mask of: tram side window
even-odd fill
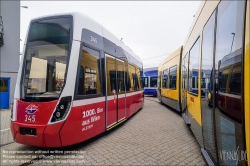
[[[163,75],[162,88],[166,88],[164,89],[168,88],[168,69],[167,69],[163,71]]]
[[[236,94],[241,94],[241,65],[237,65],[239,66],[234,66],[233,68],[230,84],[230,92]]]
[[[135,81],[134,77],[135,71],[135,67],[129,64],[128,63],[128,68],[127,83],[127,88],[128,86],[130,87],[126,90],[131,92],[134,91],[135,87],[135,83],[134,85]]]
[[[133,78],[134,90],[139,90],[139,86],[138,77],[134,72],[132,75]]]
[[[140,81],[142,89],[144,88],[143,76],[142,78],[141,76]]]
[[[142,88],[141,79],[142,78],[138,77],[138,84],[139,90],[140,90],[144,89]]]
[[[206,88],[206,83],[205,78],[201,78],[201,88]]]
[[[228,69],[222,69],[224,70],[220,71],[219,78],[219,83],[220,89],[219,87],[220,92],[223,92],[228,93],[229,91],[228,81],[229,77],[229,73],[231,72],[230,68],[226,68]]]
[[[192,86],[193,90],[195,88],[197,88],[196,85],[196,77],[192,77]],[[198,78],[197,77],[197,79],[198,79]]]
[[[161,80],[162,74],[160,73],[163,73],[159,71],[158,74],[157,87],[160,88],[161,88]]]
[[[125,93],[125,88],[124,81],[125,83],[124,78],[124,71],[117,71],[118,86],[118,91],[121,95],[121,93]]]
[[[124,62],[118,59],[116,59],[116,67],[117,81],[115,78],[114,81],[116,80],[117,82],[117,88],[118,88],[117,90],[119,94],[124,94],[125,92],[125,74],[124,76],[125,71],[124,66]],[[115,74],[114,76],[116,77]],[[116,89],[115,87],[114,89]]]
[[[126,84],[126,91],[130,91],[131,87],[130,78],[128,72],[125,72]]]
[[[148,87],[148,77],[142,77],[143,79],[143,83],[144,87]]]
[[[215,111],[215,123],[216,129],[217,151],[220,152],[230,149],[235,151],[238,149],[245,149],[244,143],[241,142],[244,138],[244,132],[242,129],[244,125],[244,112],[242,104],[241,106],[242,99],[241,97],[243,92],[240,90],[242,81],[243,81],[241,77],[243,73],[242,72],[241,67],[243,63],[243,57],[244,51],[243,44],[244,46],[243,40],[245,36],[244,27],[246,21],[245,18],[246,1],[221,1],[218,6],[217,19],[216,29],[215,56],[214,62],[215,70],[219,71],[218,75],[219,85],[220,90],[224,91],[224,93],[218,93],[216,90],[216,106],[218,107]],[[218,165],[244,165],[245,161],[242,160],[235,164],[233,160],[224,160],[219,158]],[[228,141],[229,137],[232,138],[233,141]],[[230,95],[227,93],[232,93],[235,95]],[[225,112],[227,114],[221,114],[221,112]]]
[[[140,79],[141,81],[140,72],[140,71],[137,67],[136,72],[138,85],[138,90],[143,90],[142,85]]]
[[[150,87],[157,87],[157,76],[155,77],[150,77]]]
[[[169,87],[171,89],[176,89],[176,77],[177,73],[176,75],[177,71],[177,66],[173,66],[175,67],[172,67],[168,70],[170,70],[169,77],[170,82]]]
[[[80,60],[79,72],[78,79],[78,84],[77,95],[84,95],[95,94],[99,94],[101,93],[100,74],[100,55],[98,51],[83,46],[82,49],[82,54]]]
[[[231,2],[226,2],[220,3],[220,9],[218,12],[218,21],[216,37],[216,47],[215,66],[218,66],[219,74],[219,88],[220,92],[237,94],[240,95],[241,93],[241,73],[242,53],[243,49],[242,48],[242,44],[243,24],[244,20],[242,16],[244,12],[244,2],[239,1],[233,1]]]
[[[198,74],[199,58],[199,53],[200,49],[199,47],[200,39],[198,38],[193,46],[190,51],[189,62],[189,73],[188,71],[189,77],[188,75],[189,79],[189,83],[188,87],[189,87],[188,89],[189,93],[196,95],[198,95],[198,90],[194,87],[199,87],[199,81],[196,81],[195,77],[196,75],[198,79],[198,75],[197,72]]]

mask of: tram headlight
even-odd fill
[[[61,114],[59,114],[61,113],[57,111],[56,113],[56,117],[59,118]]]
[[[64,109],[64,105],[60,105],[60,109],[63,110]]]
[[[67,115],[69,111],[71,105],[72,97],[70,96],[65,97],[61,98],[61,99],[59,103],[56,108],[55,112],[54,112],[52,117],[51,122],[54,122],[59,121],[65,119],[65,118]]]

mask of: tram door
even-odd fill
[[[120,60],[121,59],[116,59],[117,73],[117,107],[118,117],[117,115],[118,122],[124,119],[125,117],[126,98],[125,83],[125,66],[124,61]]]
[[[205,97],[201,97],[201,107],[202,119],[203,137],[204,147],[206,151],[210,156],[212,158],[217,162],[217,156],[215,142],[214,115],[214,111],[213,106],[215,103],[215,96],[213,96],[215,89],[215,82],[216,80],[214,79],[213,60],[214,46],[213,48],[214,38],[214,37],[215,15],[215,11],[206,24],[203,31],[203,41],[202,50],[201,69],[201,73],[204,73],[205,77],[205,82],[206,86],[205,93]]]
[[[124,61],[118,59],[114,57],[107,54],[105,54],[106,60],[106,83],[107,87],[106,88],[107,92],[106,109],[106,127],[108,128],[125,118],[125,106],[126,100],[125,95],[125,68]]]
[[[182,64],[182,111],[185,111],[186,115],[187,113],[186,109],[187,105],[187,99],[186,95],[187,91],[187,66],[186,62],[187,56],[188,55],[187,53],[183,59]]]
[[[203,33],[202,55],[201,62],[201,73],[204,73],[207,87],[205,93],[205,97],[201,97],[202,124],[203,132],[204,147],[206,151],[215,162],[220,165],[246,165],[246,158],[244,130],[244,115],[242,107],[242,90],[241,86],[242,80],[242,56],[244,53],[242,48],[243,44],[242,41],[244,21],[244,1],[221,1],[218,6],[217,11],[215,11],[209,19],[204,28]]]

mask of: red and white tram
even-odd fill
[[[102,26],[91,19],[79,13],[71,13],[67,14],[49,16],[31,20],[24,46],[23,55],[19,69],[11,117],[11,130],[15,142],[34,146],[45,147],[59,147],[66,146],[81,142],[99,134],[123,122],[136,112],[143,107],[144,99],[144,94],[140,82],[140,73],[142,73],[142,63],[139,57],[135,55],[132,51],[106,29]]]

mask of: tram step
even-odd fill
[[[188,126],[192,125],[191,124],[185,113],[182,113],[182,116],[184,120],[187,125]]]
[[[207,164],[207,165],[211,166],[215,166],[215,164],[213,163],[215,163],[210,157],[207,152],[204,148],[201,148],[201,152],[202,156]]]

